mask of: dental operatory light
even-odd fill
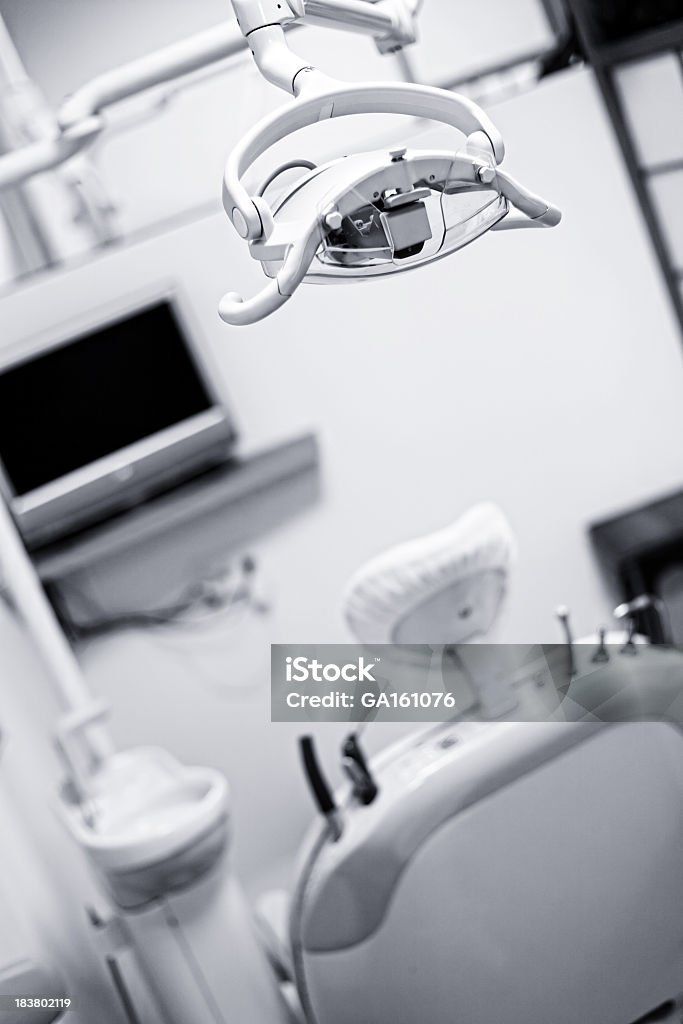
[[[107,129],[106,110],[126,99],[205,69],[249,48],[262,75],[295,99],[255,125],[238,144],[227,161],[223,185],[223,202],[231,223],[271,281],[259,294],[245,301],[235,293],[226,294],[218,306],[221,318],[231,325],[251,324],[271,314],[290,298],[303,280],[324,283],[382,277],[434,262],[459,249],[491,229],[556,226],[561,211],[521,186],[499,167],[505,153],[502,137],[484,112],[472,100],[443,89],[402,82],[341,83],[327,76],[290,51],[285,34],[300,22],[334,26],[373,37],[381,53],[398,51],[415,41],[417,16],[423,0],[232,0],[240,27],[226,23],[97,76],[74,92],[57,112],[55,135],[0,156],[0,191],[10,189],[41,173],[54,170],[88,148]],[[316,167],[306,158],[273,166],[252,195],[243,180],[256,161],[290,134],[318,122],[357,114],[394,114],[441,123],[461,133],[466,141],[451,149],[398,148],[356,152]],[[302,172],[277,201],[270,186],[294,166]]]
[[[227,161],[223,191],[224,207],[237,233],[248,243],[252,257],[260,262],[270,282],[259,294],[247,300],[232,292],[223,297],[219,309],[221,318],[231,325],[253,324],[285,304],[304,280],[325,283],[381,277],[434,262],[458,250],[490,229],[556,226],[562,217],[558,209],[525,189],[499,168],[505,151],[500,134],[483,111],[467,99],[449,91],[408,83],[375,83],[347,84],[331,79],[294,54],[288,47],[284,29],[300,19],[359,31],[374,37],[381,52],[391,52],[415,41],[419,0],[232,0],[238,21],[260,71],[269,81],[295,96],[294,101],[262,120],[241,140]],[[253,164],[275,144],[300,129],[329,118],[368,113],[397,114],[436,121],[458,130],[467,138],[461,150],[402,149],[357,152],[317,167],[302,159],[297,180],[275,203],[267,199],[268,186],[285,170],[292,170],[292,162],[272,170],[256,195],[248,193],[242,180]]]

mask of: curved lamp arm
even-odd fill
[[[219,303],[219,316],[225,322],[234,326],[242,326],[254,323],[264,318],[285,304],[302,282],[315,255],[320,243],[321,236],[314,221],[300,237],[289,248],[283,265],[276,278],[272,280],[253,298],[245,300],[237,293],[232,292],[225,295]]]
[[[243,138],[230,155],[225,170],[223,189],[223,203],[229,218],[240,236],[251,241],[263,236],[265,226],[261,214],[241,181],[245,172],[269,147],[295,131],[323,120],[349,115],[366,113],[399,114],[437,121],[455,128],[467,135],[483,133],[490,144],[492,162],[500,163],[504,156],[503,138],[484,111],[466,98],[429,86],[382,82],[365,84],[336,85],[310,97],[305,95],[261,121]]]
[[[51,139],[38,141],[3,155],[0,161],[0,191],[22,183],[36,175],[57,168],[82,151],[103,130],[103,123],[99,117],[90,117],[80,122],[67,132],[62,133]]]
[[[278,309],[287,302],[290,296],[282,294],[279,289],[277,279],[273,280],[255,296],[245,301],[239,294],[234,292],[226,293],[220,301],[218,308],[220,319],[232,326],[246,326],[263,319]]]
[[[486,152],[494,165],[504,158],[503,138],[483,110],[465,98],[436,88],[402,83],[340,84],[327,87],[311,96],[304,94],[300,98],[261,121],[243,138],[230,155],[225,170],[222,203],[239,236],[252,242],[268,236],[272,223],[272,213],[268,204],[262,197],[252,198],[242,184],[242,176],[262,154],[274,144],[295,131],[325,119],[363,113],[399,114],[438,121],[476,138],[477,148]],[[290,247],[280,273],[257,296],[245,301],[234,291],[225,295],[219,305],[219,316],[227,323],[238,326],[253,323],[265,317],[283,305],[303,280],[320,242],[320,234],[312,228]],[[316,85],[321,81],[316,72],[312,79]]]
[[[514,207],[520,211],[521,216],[507,216],[497,224],[493,226],[492,230],[506,230],[518,228],[553,227],[560,223],[562,215],[559,208],[524,188],[505,172],[498,169],[495,174],[494,183],[498,188],[501,194],[507,198]]]

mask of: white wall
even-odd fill
[[[211,26],[233,16],[230,0],[162,0],[127,0],[52,0],[48,6],[44,0],[0,0],[0,14],[4,17],[31,73],[54,105],[91,76]],[[484,6],[477,0],[427,0],[420,15],[420,43],[409,52],[421,79],[429,80],[464,72],[546,45],[550,35],[541,0],[491,0]],[[306,48],[313,44],[315,57],[333,73],[355,78],[359,47],[368,71],[372,65],[373,44],[345,33],[322,36],[318,29],[305,32]]]
[[[598,517],[680,485],[683,467],[678,443],[683,427],[683,375],[680,340],[609,128],[589,73],[574,70],[493,112],[507,140],[509,171],[565,209],[564,223],[555,231],[490,236],[450,260],[416,274],[377,284],[336,289],[304,288],[284,310],[263,325],[231,331],[216,319],[216,302],[228,287],[253,291],[261,278],[222,216],[209,217],[129,249],[115,250],[77,269],[43,278],[0,301],[2,341],[9,343],[160,278],[175,277],[183,284],[220,363],[243,435],[253,445],[281,439],[311,425],[321,433],[325,493],[321,505],[256,546],[276,604],[266,631],[236,636],[219,631],[199,641],[188,635],[128,634],[92,645],[82,655],[93,688],[113,701],[113,729],[121,745],[157,741],[186,760],[219,765],[233,782],[237,867],[253,887],[289,860],[312,810],[297,764],[294,729],[268,722],[267,643],[271,641],[334,642],[347,637],[339,612],[340,589],[359,563],[389,544],[444,525],[480,498],[494,498],[507,512],[519,538],[520,556],[503,640],[526,642],[555,641],[554,606],[561,600],[574,608],[577,630],[587,630],[607,618],[608,605],[586,538],[586,524]],[[8,728],[46,698],[43,678],[28,672],[21,685],[3,672],[0,687],[13,694],[0,708]],[[333,763],[340,727],[324,728],[326,760]],[[5,633],[4,662],[20,657],[16,636]],[[236,695],[220,683],[252,679],[254,688]],[[385,742],[390,732],[369,732],[373,746]],[[132,589],[145,564],[130,563]],[[36,729],[36,749],[46,742],[44,721]]]
[[[227,286],[252,290],[260,279],[222,217],[209,218],[135,248],[111,253],[74,272],[50,276],[2,301],[3,336],[26,335],[159,277],[181,279],[221,363],[243,434],[252,444],[267,443],[312,425],[321,432],[326,496],[320,508],[262,544],[262,559],[278,594],[271,639],[333,641],[344,637],[338,605],[342,584],[361,561],[390,543],[445,524],[479,498],[492,497],[508,512],[519,538],[521,555],[505,637],[513,641],[555,640],[554,605],[561,600],[573,606],[580,631],[606,619],[607,605],[584,532],[590,520],[680,484],[681,462],[675,439],[683,426],[682,375],[679,343],[642,227],[588,73],[574,71],[495,112],[508,141],[510,170],[565,208],[565,220],[558,231],[492,236],[428,271],[371,286],[303,290],[276,318],[244,331],[223,328],[215,314],[217,299]],[[114,724],[121,742],[158,739],[185,756],[226,766],[249,794],[239,809],[263,808],[251,835],[272,823],[283,847],[291,846],[308,812],[289,737],[267,724],[266,683],[250,703],[220,703],[193,680],[193,663],[151,637],[127,636],[89,650],[86,661],[91,680],[115,702]],[[256,872],[267,869],[270,853],[256,847],[241,828],[243,864]],[[268,795],[269,772],[283,770],[276,795]],[[263,753],[282,743],[279,760]],[[230,648],[219,656],[230,674]],[[284,778],[292,802],[282,801]]]

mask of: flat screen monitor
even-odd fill
[[[176,297],[166,294],[102,318],[65,338],[39,343],[15,362],[11,360],[0,369],[0,460],[5,488],[27,540],[51,537],[139,500],[148,490],[170,484],[224,455],[235,434],[212,373]]]

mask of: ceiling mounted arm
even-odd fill
[[[240,29],[245,37],[262,28],[277,25],[285,27],[296,21],[301,21],[364,34],[375,39],[382,52],[398,49],[416,41],[416,19],[423,0],[232,0]]]
[[[381,52],[390,52],[416,41],[416,17],[422,5],[422,0],[394,0],[388,3],[383,0],[313,0],[305,0],[303,7],[306,22],[329,27],[331,25],[350,31],[372,36]]]
[[[233,23],[223,23],[97,76],[68,97],[58,112],[59,123],[64,130],[114,104],[139,94],[151,88],[176,79],[244,51],[247,47],[241,32]]]
[[[238,27],[232,22],[227,22],[99,75],[78,89],[64,102],[57,115],[59,131],[54,138],[34,143],[0,157],[0,191],[19,185],[36,175],[57,168],[88,147],[106,125],[99,115],[111,106],[161,84],[178,79],[200,69],[245,51],[248,45]]]
[[[274,85],[298,97],[304,88],[310,91],[313,86],[322,89],[330,87],[331,80],[289,49],[284,32],[292,24],[302,21],[361,33],[375,39],[381,53],[393,52],[416,41],[416,17],[422,0],[317,0],[232,0],[239,26],[250,47],[258,68],[264,77]]]

